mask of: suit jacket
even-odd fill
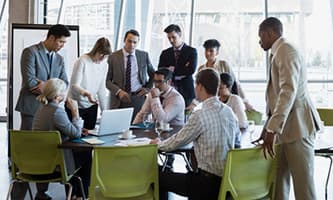
[[[124,55],[122,49],[120,49],[110,55],[108,61],[109,67],[108,72],[106,80],[106,87],[110,90],[111,100],[111,108],[118,108],[120,105],[120,99],[115,95],[119,89],[125,90],[125,85],[126,81],[124,63]],[[138,78],[143,87],[147,88],[151,88],[153,84],[154,69],[152,65],[147,52],[139,50],[135,50],[135,55],[137,60],[138,72]],[[150,79],[146,78],[148,73],[149,78]]]
[[[302,61],[301,57],[295,48],[283,38],[280,38],[273,44],[272,51],[273,56],[271,60],[268,83],[266,91],[267,109],[269,118],[265,125],[266,129],[271,130],[278,133],[278,140],[283,143],[288,143],[315,134],[315,132],[319,130],[319,116],[311,101],[307,87],[306,68]]]
[[[176,66],[176,64],[173,46],[167,49],[162,51],[159,61],[158,68],[174,66],[175,68],[173,81],[178,90],[182,95],[184,97],[186,106],[190,104],[195,97],[193,77],[192,76],[196,70],[197,64],[197,53],[196,49],[185,44],[184,44],[180,51],[180,55]],[[185,76],[180,80],[175,80],[175,76]]]
[[[57,53],[53,53],[51,68],[50,72],[48,59],[44,48],[42,42],[38,43],[40,44],[36,44],[24,49],[21,56],[21,66],[22,84],[15,110],[25,114],[33,116],[37,110],[40,104],[36,99],[36,95],[29,90],[38,84],[37,80],[46,81],[50,78],[58,78],[63,80],[68,85],[68,81],[65,69],[64,61],[61,55]]]

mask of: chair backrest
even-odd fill
[[[95,191],[97,187],[104,197],[113,198],[128,198],[143,195],[149,191],[153,185],[154,199],[158,199],[158,175],[157,152],[157,145],[144,145],[142,146],[116,147],[96,147],[94,148],[90,187],[89,191],[90,199],[95,199]]]
[[[12,177],[16,179],[18,174],[35,175],[39,175],[52,174],[57,167],[60,173],[61,171],[61,177],[64,181],[68,180],[67,172],[65,166],[64,154],[62,149],[58,148],[58,145],[61,144],[61,137],[59,131],[32,131],[14,130],[10,130],[10,145],[12,168]]]
[[[247,120],[253,120],[255,123],[255,125],[261,125],[262,123],[262,113],[258,111],[253,110],[249,111],[247,110],[246,112]]]
[[[228,192],[235,199],[261,199],[265,197],[272,197],[269,199],[273,199],[275,185],[276,169],[276,159],[265,159],[261,148],[255,147],[256,148],[230,150],[227,155],[227,159],[222,180],[219,196],[218,200],[225,200]]]
[[[317,110],[321,119],[324,123],[324,125],[328,126],[332,126],[333,124],[333,108],[317,108]]]

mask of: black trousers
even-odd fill
[[[189,200],[217,200],[220,188],[221,181],[221,177],[205,172],[199,169],[199,171],[195,173],[191,172],[185,173],[160,172],[159,177],[159,188],[160,200],[168,200],[168,192],[173,192],[180,195],[188,197]]]
[[[84,120],[84,123],[83,128],[89,129],[90,130],[95,128],[97,118],[98,106],[99,105],[95,104],[91,106],[91,107],[83,109],[79,109],[79,113],[80,117]],[[71,118],[72,120],[71,112],[65,105],[65,109],[67,114],[70,120]]]

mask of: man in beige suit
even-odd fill
[[[263,140],[263,147],[265,158],[268,154],[273,157],[275,154],[273,147],[275,142],[280,143],[278,162],[276,193],[276,199],[280,200],[289,199],[290,174],[293,179],[295,195],[295,199],[308,200],[315,200],[316,198],[314,183],[314,142],[315,134],[319,129],[319,116],[311,101],[307,87],[306,70],[301,57],[296,49],[282,37],[282,23],[276,18],[271,17],[266,19],[260,24],[259,29],[260,45],[266,52],[271,48],[270,63],[270,67],[268,70],[268,82],[266,90],[267,111],[268,117],[260,138],[256,142]]]

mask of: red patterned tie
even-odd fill
[[[174,51],[175,59],[175,64],[177,65],[180,55],[180,50],[176,50]]]
[[[132,55],[130,53],[127,57],[126,74],[125,72],[126,79],[125,88],[126,92],[130,93],[131,91],[131,59]]]

